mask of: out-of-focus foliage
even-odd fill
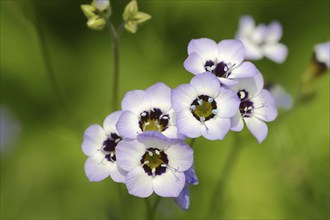
[[[89,30],[86,26],[86,19],[80,9],[80,5],[90,3],[82,1],[1,1],[1,103],[11,108],[20,121],[22,128],[20,135],[10,149],[1,153],[1,219],[94,219],[143,218],[145,214],[144,200],[128,195],[124,184],[116,184],[109,179],[98,183],[90,183],[85,176],[83,167],[86,157],[81,150],[83,130],[93,123],[101,123],[110,112],[112,76],[111,38],[106,31],[98,32]],[[193,38],[208,37],[217,41],[234,37],[240,15],[251,14],[257,23],[277,20],[282,23],[284,33],[282,41],[289,49],[289,55],[283,66],[266,60],[254,62],[267,80],[280,84],[296,97],[301,77],[311,58],[315,44],[329,40],[329,1],[139,1],[139,7],[154,17],[140,28],[136,35],[123,34],[120,42],[121,54],[120,99],[129,90],[145,88],[161,80],[173,88],[190,80],[192,75],[185,71],[182,64],[187,56],[187,44]],[[248,131],[240,134],[242,150],[223,191],[221,205],[217,209],[217,218],[286,219],[329,219],[329,72],[315,82],[316,95],[312,101],[295,107],[291,112],[280,112],[278,119],[269,125],[269,136],[260,146]],[[188,212],[181,211],[172,199],[162,199],[156,217],[160,219],[207,219],[214,187],[222,169],[225,160],[238,134],[232,132],[222,141],[209,141],[199,138],[195,145],[195,167],[201,184],[191,187],[191,206]],[[119,25],[127,1],[112,1],[112,22]],[[45,61],[49,60],[60,94],[54,92]],[[48,59],[42,46],[47,49]]]

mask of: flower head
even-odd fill
[[[239,100],[236,94],[226,87],[220,85],[215,75],[207,72],[207,73],[197,75],[191,80],[190,84],[183,84],[172,90],[172,103],[173,107],[176,112],[176,121],[179,132],[188,137],[194,138],[202,136],[210,140],[223,139],[224,137],[230,129],[230,118],[237,112],[239,104]]]
[[[136,33],[138,26],[139,25],[145,22],[151,18],[152,17],[148,14],[143,12],[138,11],[138,7],[137,2],[136,0],[133,0],[129,2],[125,8],[123,15],[123,18],[125,22],[125,26],[124,26],[126,30],[132,33]]]
[[[178,132],[177,128],[175,125],[175,114],[171,104],[171,89],[163,83],[157,83],[144,90],[136,90],[128,92],[126,94],[122,101],[122,107],[123,113],[117,124],[118,131],[126,138],[136,138],[139,133],[152,130],[160,132],[170,138],[184,138]]]
[[[192,166],[191,168],[186,171],[185,172],[186,183],[184,187],[179,196],[175,198],[176,203],[180,206],[179,207],[183,209],[184,210],[188,210],[190,206],[190,186],[192,185],[196,185],[199,183],[194,167]]]
[[[247,127],[254,136],[255,136],[259,143],[263,141],[266,137],[268,132],[268,128],[264,121],[268,122],[274,120],[277,116],[277,112],[276,103],[274,99],[271,94],[267,90],[263,89],[264,82],[262,76],[259,72],[255,77],[251,78],[242,79],[238,85],[231,88],[237,93],[240,100],[239,110],[234,117],[231,118],[232,130],[239,131],[243,129],[243,120]]]
[[[125,178],[126,172],[119,167],[118,168],[116,157],[117,150],[116,148],[118,143],[122,140],[122,136],[120,134],[117,130],[115,126],[122,112],[118,111],[107,116],[103,124],[103,128],[99,125],[95,124],[90,126],[85,130],[84,137],[82,145],[82,149],[85,154],[89,157],[86,161],[85,166],[85,171],[87,176],[89,180],[95,182],[100,181],[104,179],[109,176],[116,182],[124,182]]]
[[[321,64],[319,65],[323,65],[323,71],[324,71],[330,67],[330,42],[324,42],[326,43],[321,43],[314,46],[315,61],[319,63]]]
[[[236,38],[242,41],[245,47],[245,58],[253,60],[258,60],[264,57],[264,56],[273,61],[279,63],[283,63],[286,59],[288,52],[287,47],[283,44],[278,42],[282,36],[282,27],[280,23],[276,21],[271,22],[268,26],[261,24],[255,26],[254,19],[250,16],[242,16],[240,19],[238,32],[236,34]]]
[[[188,58],[184,61],[184,66],[186,70],[196,75],[201,74],[205,72],[210,72],[214,74],[219,79],[222,84],[228,85],[232,85],[237,84],[236,79],[247,77],[251,77],[255,75],[257,71],[255,67],[252,63],[248,62],[243,62],[244,58],[245,50],[243,44],[238,40],[224,40],[218,43],[210,39],[206,38],[197,39],[191,40],[188,46]]]
[[[154,131],[149,131],[138,135],[137,139],[125,139],[120,142],[117,147],[117,160],[120,167],[128,172],[126,179],[126,185],[129,193],[139,197],[148,197],[154,192],[158,195],[164,197],[178,197],[184,186],[186,181],[184,172],[192,166],[193,160],[193,150],[181,140],[170,139],[158,132]]]

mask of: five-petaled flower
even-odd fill
[[[122,112],[118,111],[113,113],[106,117],[103,124],[103,128],[99,125],[95,124],[88,127],[85,131],[82,145],[82,149],[85,154],[90,157],[85,161],[85,171],[87,176],[89,180],[95,182],[100,181],[104,179],[109,176],[116,182],[124,182],[125,178],[126,172],[119,167],[116,160],[116,147],[118,143],[122,140],[122,136],[117,132],[115,125]]]
[[[239,29],[236,34],[236,38],[242,41],[245,47],[245,58],[252,60],[258,60],[264,57],[264,56],[273,61],[279,63],[283,63],[286,59],[288,52],[287,47],[283,44],[278,42],[282,36],[282,27],[280,23],[276,21],[271,22],[268,26],[261,24],[255,26],[254,19],[250,16],[241,16],[239,23]]]
[[[175,125],[175,114],[171,104],[171,89],[163,83],[157,83],[144,90],[136,90],[128,92],[126,94],[122,101],[122,107],[123,113],[117,124],[118,131],[126,138],[136,138],[139,133],[152,130],[161,132],[161,133],[170,138],[182,138],[182,135],[179,134],[176,126]]]
[[[192,166],[193,160],[193,150],[189,146],[179,139],[170,139],[156,131],[148,131],[137,136],[137,139],[125,139],[120,142],[117,147],[117,159],[118,163],[124,170],[128,172],[126,178],[126,185],[129,193],[136,196],[145,198],[149,196],[154,192],[158,195],[164,197],[178,197],[182,190],[186,182],[186,180],[184,172]]]
[[[231,127],[230,118],[237,112],[240,101],[236,94],[232,91],[224,86],[222,87],[214,74],[206,72],[206,73],[197,75],[191,79],[190,84],[183,84],[172,90],[172,104],[176,114],[176,122],[179,132],[188,137],[194,138],[202,136],[210,140],[223,139]]]
[[[232,87],[241,101],[239,106],[239,110],[234,117],[231,118],[232,130],[235,131],[241,131],[244,127],[243,123],[243,119],[247,127],[254,136],[255,136],[259,143],[263,141],[266,137],[268,133],[268,128],[264,121],[269,122],[274,120],[277,116],[277,111],[275,99],[272,96],[267,90],[263,89],[264,84],[262,75],[259,72],[255,77],[251,78],[242,79],[237,86]]]
[[[224,40],[218,43],[210,39],[206,38],[199,39],[195,39],[191,40],[188,46],[188,58],[184,62],[184,66],[186,70],[196,75],[201,74],[205,72],[210,72],[217,76],[221,83],[229,86],[237,83],[236,79],[248,77],[252,77],[257,74],[257,70],[255,66],[250,62],[243,62],[245,54],[245,50],[243,44],[238,40]]]

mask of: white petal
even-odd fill
[[[262,24],[259,24],[255,29],[255,31],[251,33],[250,38],[253,42],[257,45],[264,43],[265,38],[267,34],[268,29],[266,25]]]
[[[245,15],[247,16],[241,16],[239,22],[239,32],[243,33],[244,34],[249,34],[253,31],[255,27],[255,23],[253,17],[251,16]]]
[[[106,159],[104,154],[100,152],[97,153],[87,159],[84,166],[86,175],[91,182],[96,182],[100,181],[104,179],[110,175],[109,168],[111,166],[110,162]]]
[[[254,103],[254,107],[253,116],[258,118],[264,121],[274,121],[277,116],[277,108],[275,99],[272,96],[267,90],[262,90],[257,96],[252,98],[251,101]]]
[[[97,152],[99,150],[100,150],[103,145],[103,143],[107,138],[107,137],[104,130],[103,129],[100,125],[95,124],[90,126],[85,130],[84,135],[82,146],[82,149],[85,155],[90,156]]]
[[[195,138],[201,136],[201,130],[200,132],[201,123],[197,119],[193,117],[192,113],[188,110],[183,110],[179,112],[177,112],[177,126],[179,133],[191,138]]]
[[[215,100],[217,104],[217,108],[218,112],[217,115],[220,117],[225,118],[229,118],[235,115],[239,108],[240,103],[240,99],[238,98],[237,94],[232,91],[232,90],[225,87],[222,87],[220,93],[220,94]]]
[[[226,119],[218,117],[214,118],[216,119],[211,119],[205,122],[205,125],[201,127],[201,131],[203,136],[207,139],[212,140],[222,140],[228,132],[229,131],[231,126],[230,121],[230,119]]]
[[[229,87],[237,85],[239,83],[236,79],[232,79],[219,77],[220,78],[218,78],[221,84]]]
[[[239,40],[222,40],[218,45],[218,52],[219,50],[218,58],[218,62],[222,61],[227,64],[230,63],[233,65],[235,64],[236,66],[240,64],[243,60],[245,55],[245,49],[241,41]]]
[[[185,109],[189,109],[191,105],[192,102],[198,97],[198,93],[197,92],[193,86],[189,84],[183,84],[179,86],[172,90],[172,94],[171,97],[173,109],[177,112],[182,110]]]
[[[180,141],[168,148],[165,152],[168,156],[169,164],[172,168],[176,169],[181,172],[188,170],[192,165],[193,163],[193,151],[191,147],[184,143],[185,142]]]
[[[122,110],[124,111],[128,110],[133,112],[137,114],[138,115],[142,113],[144,111],[149,111],[151,107],[151,103],[149,95],[144,91],[142,90],[134,90],[126,93],[122,101]]]
[[[155,131],[148,131],[138,135],[137,140],[148,148],[153,148],[157,147],[158,149],[163,150],[167,149],[171,144],[171,139],[168,138],[159,132]]]
[[[325,64],[327,67],[328,69],[330,66],[330,42],[324,42],[326,43],[321,43],[314,46],[314,50],[317,61]]]
[[[288,50],[286,46],[285,45],[280,43],[275,43],[277,44],[267,44],[263,46],[263,50],[266,57],[273,61],[278,63],[282,63],[285,61],[288,54]]]
[[[259,143],[261,143],[266,137],[268,132],[268,128],[266,124],[260,120],[256,118],[252,117],[245,117],[244,120],[247,127],[254,136],[255,136]]]
[[[259,72],[255,65],[250,62],[243,62],[242,64],[232,70],[230,75],[229,76],[230,79],[244,78],[249,77],[253,77]]]
[[[136,138],[137,135],[142,132],[140,127],[139,124],[140,116],[139,116],[134,113],[130,111],[124,111],[118,121],[116,125],[116,127],[119,133],[125,138]]]
[[[234,131],[241,131],[243,129],[244,125],[241,115],[239,111],[237,111],[237,112],[231,119],[230,117],[231,123],[231,130]]]
[[[162,110],[162,112],[164,112],[168,111],[171,107],[171,90],[166,84],[162,83],[159,82],[146,89],[145,91],[149,94],[151,102],[151,107],[154,108],[158,108]]]
[[[198,176],[197,178],[196,172],[194,168],[194,165],[192,165],[188,170],[184,172],[185,174],[186,179],[186,183],[192,185],[198,185],[199,183]]]
[[[194,76],[190,82],[190,83],[196,90],[198,94],[201,94],[209,96],[214,98],[218,96],[220,91],[220,84],[218,79],[214,74],[206,72],[206,73],[201,74]]]
[[[185,177],[184,173],[180,172],[175,172],[167,168],[166,172],[160,175],[155,176],[154,180],[153,181],[153,187],[156,194],[163,197],[178,197],[183,188],[185,184]]]
[[[179,207],[183,209],[184,210],[188,210],[190,206],[190,185],[186,184],[178,197],[175,198],[175,200]]]
[[[276,102],[277,107],[284,108],[282,109],[288,110],[292,109],[293,105],[293,99],[291,95],[286,91],[285,90],[282,86],[278,85],[274,85],[270,87],[270,92],[274,98]]]
[[[204,63],[207,61],[214,61],[216,58],[218,54],[218,50],[216,42],[210,39],[206,38],[202,38],[198,39],[194,39],[189,42],[188,49],[188,55],[189,55],[195,52],[196,53],[200,56]]]
[[[249,97],[256,95],[261,92],[264,86],[264,82],[262,74],[259,72],[253,77],[239,79],[235,79],[240,83],[235,86],[229,87],[236,93],[241,90],[245,90],[249,93]]]
[[[127,172],[119,167],[117,163],[118,162],[112,162],[110,167],[109,168],[110,175],[112,179],[116,182],[121,183],[125,183]]]
[[[274,21],[269,24],[267,30],[268,28],[267,33],[265,37],[265,41],[268,43],[275,43],[279,41],[281,39],[282,35],[282,28],[281,24],[277,21]]]
[[[164,132],[163,130],[162,135],[163,133],[166,137],[170,138],[177,139],[185,139],[185,137],[179,133],[177,127],[173,125],[169,126],[168,127]]]
[[[148,176],[148,175],[141,166],[139,166],[129,172],[128,173],[126,179],[126,183],[128,191],[132,195],[140,197],[145,198],[149,196],[153,193],[153,180],[152,176]]]
[[[112,113],[106,117],[103,123],[103,126],[106,133],[107,134],[109,135],[111,133],[118,133],[117,129],[116,128],[116,124],[120,117],[122,113],[122,111],[117,111]]]
[[[243,42],[245,49],[245,59],[252,60],[258,60],[262,59],[264,55],[263,56],[262,50],[258,45],[258,44],[252,41],[250,40],[252,39],[237,38],[239,39]]]
[[[205,63],[202,59],[197,53],[193,52],[188,57],[184,62],[184,66],[186,70],[196,75],[202,73],[206,71],[204,67]]]
[[[146,146],[135,139],[133,140],[123,139],[125,140],[120,141],[116,147],[116,160],[118,164],[123,170],[128,171],[132,170],[136,167],[141,165],[140,161],[142,157],[146,151]]]

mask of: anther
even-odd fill
[[[203,122],[201,123],[205,122],[205,117],[200,117],[200,122]]]
[[[159,166],[163,167],[167,167],[167,164],[162,164]]]
[[[209,103],[212,103],[214,99],[211,97],[209,97],[208,100]]]
[[[240,91],[240,99],[244,99],[245,97],[245,92],[244,91]]]
[[[152,157],[153,155],[154,154],[150,151],[148,151],[149,156]]]
[[[198,99],[197,101],[199,105],[202,105],[203,101],[202,99]]]
[[[217,109],[213,109],[212,112],[213,115],[216,115],[218,113]]]
[[[196,106],[195,105],[191,105],[190,108],[190,110],[194,111],[196,108]]]
[[[143,117],[147,115],[147,113],[145,112],[143,112],[142,111],[141,116],[143,116]]]
[[[155,152],[158,156],[160,153],[160,151],[159,150],[155,150]]]

